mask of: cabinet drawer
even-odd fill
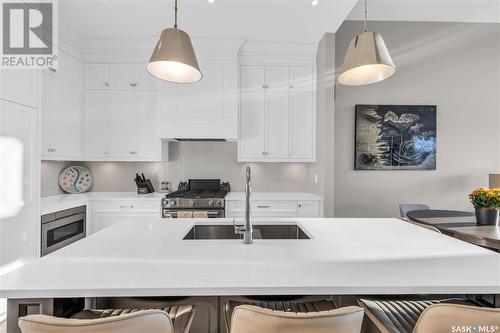
[[[158,212],[158,216],[160,216],[160,199],[156,200],[99,200],[93,201],[92,206],[92,212],[118,212],[122,213],[131,212],[149,212],[154,213]]]
[[[251,201],[251,207],[252,215],[257,214],[282,213],[293,213],[295,217],[297,210],[297,201]],[[229,212],[233,213],[237,213],[244,212],[245,208],[245,201],[230,201],[228,204],[228,208]]]

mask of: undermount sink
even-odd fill
[[[264,225],[253,225],[253,239],[260,239],[295,240],[302,239],[311,239],[297,224],[288,224],[272,225],[266,224]],[[189,231],[183,239],[186,240],[219,240],[242,239],[242,235],[235,234],[233,225],[194,225]]]

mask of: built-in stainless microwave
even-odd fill
[[[86,237],[86,206],[81,206],[49,214],[43,215],[41,219],[41,256],[44,256],[54,251]]]

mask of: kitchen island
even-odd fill
[[[310,239],[256,239],[252,245],[245,245],[239,239],[211,240],[183,240],[193,225],[231,224],[233,219],[177,219],[143,218],[138,220],[118,223],[10,273],[0,278],[0,297],[11,299],[41,299],[71,297],[177,296],[278,295],[339,295],[384,294],[500,294],[500,254],[461,241],[396,219],[385,218],[281,219],[270,221],[254,220],[253,224],[298,224]]]

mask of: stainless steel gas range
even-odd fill
[[[230,191],[230,187],[229,183],[223,183],[218,179],[191,179],[187,182],[181,182],[177,191],[167,194],[162,200],[162,217],[167,218],[220,218],[225,216],[225,197]]]

